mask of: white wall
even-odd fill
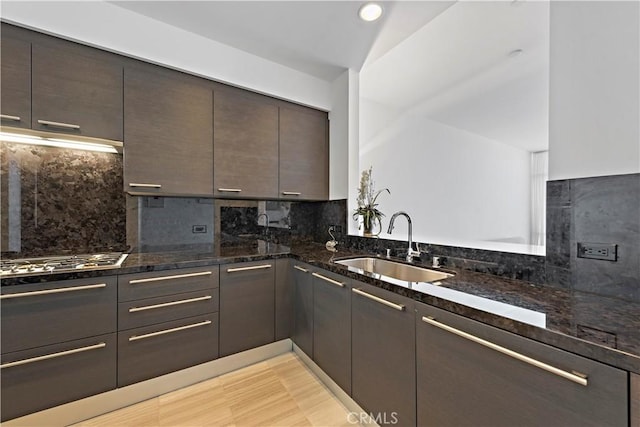
[[[331,86],[328,82],[262,58],[146,17],[103,1],[43,1],[39,2],[21,1],[2,1],[1,15],[3,20],[105,49],[195,74],[328,111],[331,107]]]
[[[640,4],[636,1],[618,2],[609,1],[587,2],[559,2],[551,3],[550,116],[549,174],[551,180],[633,173],[640,172]]]
[[[390,215],[399,210],[406,210],[413,217],[413,240],[459,246],[493,248],[491,241],[519,239],[525,244],[529,242],[530,224],[530,153],[444,124],[408,112],[403,114],[374,134],[368,132],[369,138],[360,142],[360,170],[373,166],[373,176],[377,189],[388,187],[392,194],[382,194],[379,199],[381,209],[385,214],[382,237],[403,240],[407,235],[406,221],[400,217],[392,236],[385,234]],[[380,120],[379,105],[360,99],[360,120],[363,129],[373,129],[375,121]]]
[[[332,109],[329,115],[329,146],[329,158],[330,162],[329,167],[329,196],[331,200],[346,199],[348,194],[349,150],[349,108],[350,104],[349,99],[349,91],[350,75],[353,71],[347,70],[332,83],[331,88],[331,97]]]

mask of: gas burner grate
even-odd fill
[[[8,277],[34,275],[84,270],[82,271],[117,268],[121,266],[128,254],[124,254],[120,252],[114,252],[110,253],[89,254],[66,256],[8,260],[0,260],[0,276]]]

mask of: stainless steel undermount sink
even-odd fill
[[[335,261],[335,263],[361,270],[368,273],[377,274],[403,281],[412,282],[436,282],[453,276],[453,274],[421,267],[401,263],[390,260],[372,257],[361,257]]]

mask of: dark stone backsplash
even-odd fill
[[[215,235],[228,242],[256,238],[287,245],[300,241],[324,243],[330,239],[328,230],[331,225],[340,248],[383,255],[391,248],[393,256],[400,256],[407,249],[404,241],[346,235],[348,214],[346,199],[324,202],[261,202],[257,201],[126,197],[122,190],[122,159],[121,155],[4,143],[1,150],[1,200],[2,256],[15,258],[127,249],[127,245],[139,249],[177,245],[187,247],[194,244],[214,244]],[[640,174],[623,175],[554,181],[547,182],[547,208],[546,257],[448,246],[417,242],[422,253],[422,262],[429,265],[433,256],[440,257],[445,266],[510,278],[633,301],[640,301]],[[618,244],[618,258],[616,262],[577,258],[577,242],[612,243]],[[271,212],[269,229],[259,224],[259,212]],[[207,233],[195,233],[192,228],[196,224]]]
[[[640,174],[621,175],[553,181],[548,183],[546,267],[548,284],[555,286],[640,302]],[[577,242],[618,244],[616,262],[582,258],[577,257]]]
[[[17,258],[56,255],[71,253],[91,253],[126,249],[125,200],[123,191],[122,156],[115,154],[8,143],[3,142],[0,149],[1,165],[0,187],[2,228],[1,249],[3,258]]]

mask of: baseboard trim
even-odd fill
[[[336,383],[302,350],[294,343],[292,343],[293,351],[313,373],[334,395],[347,409],[350,412],[354,414],[354,421],[357,417],[357,421],[352,424],[357,425],[357,424],[378,427],[378,425],[368,414],[365,410],[361,407]]]
[[[252,349],[145,381],[127,386],[65,404],[28,415],[3,422],[3,426],[7,427],[18,426],[32,427],[39,426],[66,426],[141,402],[224,374],[266,360],[284,353],[292,351],[292,342],[289,338],[280,341]]]

